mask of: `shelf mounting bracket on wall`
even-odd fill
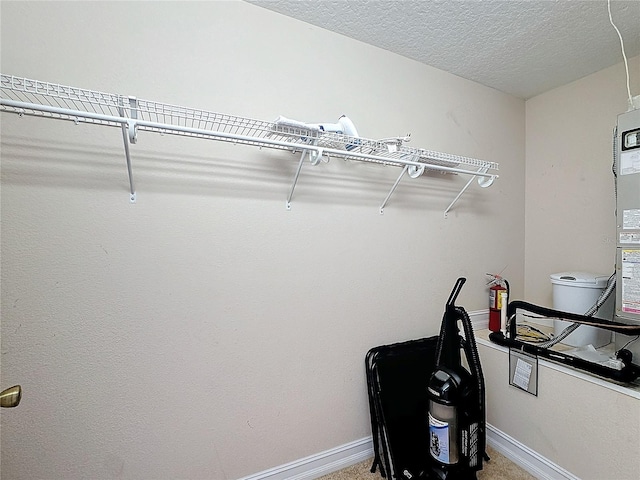
[[[118,107],[119,114],[125,121],[121,125],[128,174],[129,178],[130,192],[130,203],[136,203],[137,198],[135,191],[131,162],[129,144],[130,140],[134,145],[137,141],[137,131],[134,119],[137,118],[136,103],[135,97],[129,97],[130,115],[131,120],[127,120],[124,113],[124,109],[122,106]]]
[[[474,174],[468,181],[444,212],[444,217],[447,218],[448,213],[454,205],[471,184],[476,177]],[[478,183],[482,188],[486,188],[492,185],[494,178],[480,177],[478,179]],[[488,171],[486,167],[483,167],[478,170],[477,174],[484,174]]]
[[[311,165],[316,166],[322,161],[324,152],[323,148],[317,147],[315,148],[303,149],[301,156],[294,178],[289,194],[287,198],[286,205],[287,210],[291,210],[291,201],[298,179],[300,173],[305,159],[308,158]]]
[[[302,151],[298,166],[293,180],[289,194],[286,201],[286,209],[291,211],[291,201],[300,173],[302,167],[305,159],[310,152],[306,149]]]
[[[417,178],[423,174],[426,168],[427,167],[423,165],[419,166],[415,165],[405,165],[404,167],[390,191],[381,205],[379,211],[381,215],[384,213],[384,208],[392,195],[396,189],[400,181],[405,174],[407,174],[412,178]],[[416,161],[418,159],[412,158],[412,161]]]
[[[379,209],[381,216],[384,212],[384,208],[397,187],[399,183],[402,178],[407,172],[410,166],[406,165],[405,165],[403,169],[394,184],[386,197],[382,203]]]

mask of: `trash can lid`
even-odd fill
[[[588,288],[602,288],[606,286],[610,276],[591,273],[587,272],[576,271],[574,272],[564,272],[552,274],[550,276],[551,281],[553,284],[568,285],[573,285]]]

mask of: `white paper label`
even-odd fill
[[[623,210],[623,229],[640,229],[640,209],[629,209],[627,210]]]
[[[532,369],[532,365],[518,358],[516,364],[516,366],[513,380],[513,384],[525,390],[528,390]]]
[[[620,175],[628,175],[638,173],[640,172],[640,151],[636,149],[635,150],[626,152],[622,152],[620,158]]]

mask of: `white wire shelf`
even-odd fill
[[[498,163],[423,149],[409,147],[403,144],[409,137],[398,137],[382,140],[375,140],[318,130],[301,126],[269,122],[140,99],[130,96],[100,92],[8,75],[0,74],[0,111],[11,113],[116,127],[122,131],[130,183],[131,201],[135,203],[136,195],[133,182],[129,143],[137,143],[137,131],[144,131],[215,140],[302,153],[298,168],[287,202],[288,209],[300,171],[306,158],[315,166],[324,158],[335,158],[402,167],[402,172],[380,208],[381,213],[402,177],[407,174],[414,179],[426,171],[434,171],[470,175],[471,179],[445,211],[447,213],[476,176],[481,186],[489,186],[498,175],[488,171],[498,169]]]

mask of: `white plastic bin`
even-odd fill
[[[550,275],[553,292],[553,309],[571,313],[584,314],[595,304],[601,294],[605,290],[609,276],[583,272],[564,272]],[[611,332],[595,327],[582,325],[561,342],[575,347],[585,346],[591,344],[597,349],[611,342]],[[615,293],[612,294],[594,317],[603,319],[612,320]],[[566,327],[571,326],[571,322],[554,320],[554,333],[558,336]]]

